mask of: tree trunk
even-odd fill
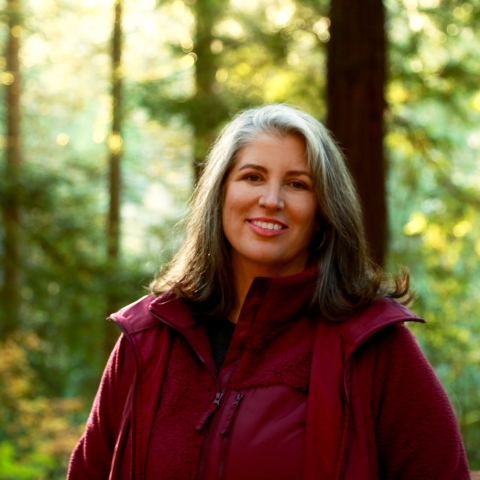
[[[385,104],[384,95],[385,71],[385,33],[384,29],[385,15],[382,0],[332,0],[330,17],[331,21],[330,33],[331,37],[328,46],[328,81],[327,92],[328,112],[327,125],[343,149],[356,182],[363,205],[366,232],[373,258],[378,264],[383,265],[387,239],[387,222],[385,180],[385,164],[383,148],[383,117]]]
[[[19,70],[19,55],[21,27],[21,7],[20,0],[7,0],[8,36],[5,55],[6,61],[5,83],[6,97],[6,142],[5,153],[6,165],[5,172],[7,180],[7,201],[3,207],[4,231],[3,246],[4,256],[3,260],[4,272],[4,282],[2,292],[2,302],[4,309],[0,334],[2,338],[15,330],[18,326],[19,318],[20,296],[19,213],[17,182],[20,166],[22,162],[21,141],[21,113],[20,100],[21,88]]]
[[[212,52],[211,45],[215,38],[212,31],[226,4],[226,0],[207,0],[203,1],[197,0],[193,6],[194,13],[196,20],[196,35],[194,51],[197,56],[195,79],[195,93],[192,104],[193,108],[190,119],[194,130],[194,157],[195,179],[198,180],[201,170],[201,165],[210,146],[215,138],[219,124],[226,116],[225,108],[215,92],[215,77],[218,67],[217,56]]]
[[[121,132],[123,116],[122,101],[122,64],[121,60],[122,50],[122,0],[115,0],[114,11],[114,25],[112,39],[112,128],[108,143],[110,156],[109,163],[109,205],[107,239],[107,249],[109,281],[109,287],[107,295],[107,315],[111,314],[118,308],[114,285],[120,254],[120,208],[121,186],[121,173],[120,166],[123,142]],[[107,324],[105,339],[105,352],[109,354],[116,340],[117,332],[112,324]]]

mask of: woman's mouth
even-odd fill
[[[267,222],[255,220],[252,220],[251,223],[262,228],[272,230],[280,230],[283,228],[280,224]]]
[[[265,237],[281,235],[288,229],[287,225],[283,224],[282,222],[276,221],[272,219],[265,218],[263,219],[252,219],[246,220],[253,231],[262,236],[267,236]]]

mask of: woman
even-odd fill
[[[408,298],[408,278],[404,275],[389,283],[368,256],[358,198],[341,153],[323,126],[309,115],[284,105],[272,105],[242,112],[225,128],[210,153],[192,201],[186,227],[186,240],[167,270],[152,285],[152,293],[112,316],[124,332],[109,360],[84,434],[72,455],[69,479],[196,479],[261,480],[334,479],[357,480],[394,479],[469,479],[467,463],[455,417],[446,395],[403,321],[422,321],[394,299]]]

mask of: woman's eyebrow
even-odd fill
[[[246,164],[239,168],[238,171],[240,171],[246,169],[251,168],[267,173],[267,169],[264,167],[256,164],[248,163],[250,164]]]
[[[312,179],[313,179],[312,175],[308,171],[298,170],[294,170],[292,171],[288,171],[287,173],[288,175],[292,175],[296,176],[303,175],[308,177]]]
[[[256,164],[249,163],[242,166],[237,170],[239,171],[251,168],[257,170],[258,170],[264,173],[268,173],[268,170],[264,167],[260,165]],[[291,170],[286,172],[288,176],[289,175],[293,175],[295,176],[302,175],[306,176],[310,178],[313,178],[311,174],[307,171],[299,170]]]

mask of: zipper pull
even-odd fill
[[[241,394],[238,394],[234,402],[231,407],[225,426],[220,433],[220,434],[224,436],[228,436],[231,426],[232,425],[234,416],[238,406],[244,396],[244,394],[239,393]]]
[[[213,402],[209,405],[205,412],[202,415],[198,423],[194,429],[200,432],[203,428],[205,424],[210,417],[215,411],[218,407],[223,396],[223,393],[217,393],[215,398]]]

